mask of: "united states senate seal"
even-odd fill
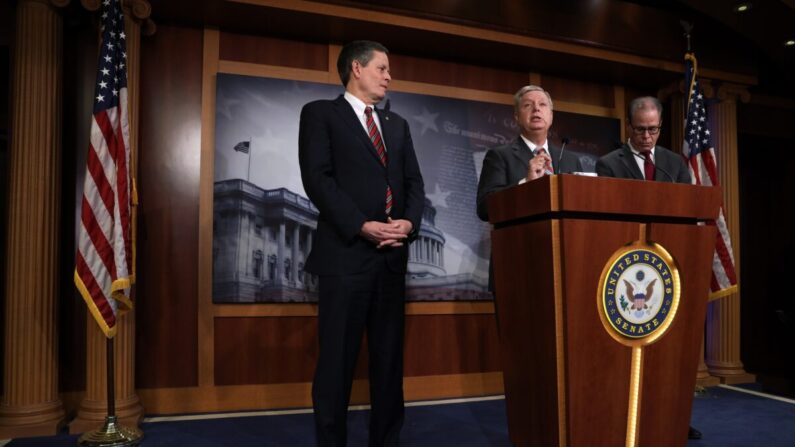
[[[651,343],[661,336],[671,324],[677,311],[680,295],[680,281],[677,267],[670,254],[659,244],[637,242],[617,250],[605,265],[599,282],[598,294],[600,317],[607,331],[619,342],[629,345],[643,345]]]

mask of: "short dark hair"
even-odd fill
[[[347,87],[348,82],[350,78],[352,62],[356,59],[362,66],[366,66],[372,58],[374,50],[388,54],[388,49],[380,43],[374,41],[360,40],[347,43],[342,49],[337,60],[337,68],[343,86]]]

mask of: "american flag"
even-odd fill
[[[118,313],[133,307],[128,292],[134,280],[131,204],[131,185],[126,62],[124,22],[120,0],[103,0],[102,13],[102,38],[95,89],[93,114],[82,202],[74,281],[94,317],[107,337],[115,336]]]
[[[248,154],[250,149],[250,141],[242,141],[244,142],[240,142],[234,146],[234,150],[237,151]]]
[[[715,152],[708,127],[704,96],[696,78],[697,72],[697,61],[692,53],[686,55],[685,85],[689,86],[684,138],[683,153],[688,159],[692,183],[696,185],[713,186],[719,186],[718,172]],[[711,286],[711,298],[716,298],[727,295],[736,291],[737,279],[731,242],[723,211],[722,205],[718,217],[715,221],[707,223],[718,228],[715,251],[713,256]]]

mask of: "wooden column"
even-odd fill
[[[720,378],[711,375],[705,359],[705,339],[702,339],[700,353],[701,353],[696,375],[696,386],[709,387],[718,385],[720,382]]]
[[[709,125],[713,132],[713,143],[716,149],[720,183],[723,191],[724,205],[724,213],[732,244],[737,275],[740,276],[740,231],[739,208],[737,121],[737,100],[749,101],[750,95],[745,87],[729,84],[722,84],[717,90],[717,103],[708,106]],[[706,362],[711,374],[720,378],[722,383],[734,383],[753,382],[756,377],[745,372],[740,357],[740,292],[734,293],[710,303],[707,314]]]
[[[8,259],[6,273],[5,346],[3,396],[0,405],[0,438],[54,435],[64,424],[64,409],[58,393],[57,304],[58,299],[61,175],[61,124],[62,20],[56,8],[67,5],[69,1],[21,0],[16,5],[16,24],[11,95],[11,132],[9,174],[9,199],[7,246]]]
[[[75,434],[97,429],[102,425],[107,414],[107,388],[106,339],[93,317],[89,314],[87,318],[86,393],[80,404],[77,416],[69,425],[69,433]],[[114,366],[115,372],[116,414],[119,422],[128,427],[138,427],[143,417],[143,408],[135,392],[134,373],[134,312],[128,312],[118,320],[117,334],[114,338]]]
[[[69,430],[72,435],[95,429],[101,426],[107,413],[107,376],[106,339],[92,316],[88,314],[87,320],[86,387],[86,394],[80,405],[77,417],[70,423]],[[143,408],[135,390],[135,310],[125,313],[118,321],[117,332],[114,338],[115,400],[116,413],[120,422],[127,427],[138,427],[143,417]],[[135,168],[137,164],[138,143],[138,94],[140,58],[140,39],[142,31],[150,35],[154,28],[148,18],[151,12],[151,8],[148,2],[143,0],[123,1],[125,18],[130,136],[131,154],[131,169],[133,178],[137,178]],[[90,10],[98,10],[101,5],[100,0],[82,0],[83,5]],[[133,210],[133,220],[137,213]]]

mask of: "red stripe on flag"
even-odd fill
[[[131,222],[130,211],[129,185],[128,180],[127,152],[124,141],[122,127],[118,125],[115,143],[120,146],[117,153],[122,155],[117,158],[117,189],[119,212],[122,229],[122,237],[124,242],[125,252],[125,260],[129,273],[132,263],[132,248],[130,222]]]
[[[92,145],[90,145],[87,160],[87,169],[93,179],[100,197],[102,200],[109,215],[113,215],[113,211],[115,207],[115,200],[112,188],[105,174],[102,164],[97,155],[96,150]]]
[[[117,147],[113,144],[116,138],[115,135],[115,127],[111,121],[106,111],[102,111],[94,115],[95,120],[108,148],[108,151],[115,164],[118,157],[116,151]]]
[[[95,216],[92,211],[89,203],[84,195],[82,203],[81,220],[92,243],[96,252],[113,280],[117,279],[116,267],[114,257],[114,253],[113,249]]]
[[[90,295],[92,301],[108,326],[113,328],[116,319],[111,306],[92,273],[81,253],[78,251],[76,258],[76,270],[78,274]]]
[[[703,163],[710,177],[711,183],[714,186],[719,186],[719,181],[718,177],[717,166],[713,151],[710,149],[701,153]]]
[[[690,171],[692,175],[693,179],[693,184],[700,185],[702,184],[700,177],[700,170],[698,161],[697,156],[689,159]]]
[[[723,269],[727,277],[731,284],[736,284],[737,282],[736,273],[725,241],[720,232],[717,233],[716,250]]]

